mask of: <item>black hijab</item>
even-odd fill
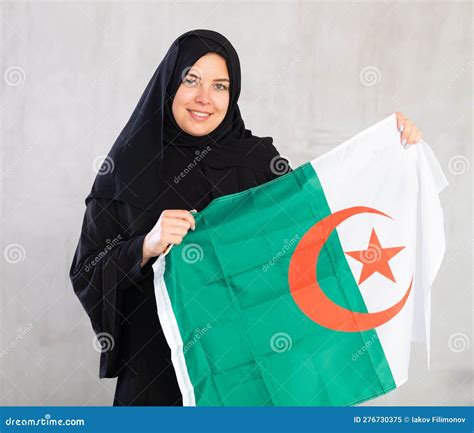
[[[274,160],[278,155],[271,137],[259,137],[252,135],[250,130],[246,129],[238,106],[241,84],[240,62],[236,51],[229,41],[221,34],[208,30],[195,30],[184,33],[174,41],[147,86],[129,120],[113,145],[96,177],[91,191],[86,200],[93,197],[108,198],[121,201],[143,209],[151,209],[156,203],[156,199],[164,187],[164,173],[179,173],[182,169],[182,162],[179,154],[196,155],[209,145],[211,149],[199,163],[218,169],[229,167],[242,167],[247,168],[245,176],[249,176],[256,171],[275,178]],[[218,53],[225,58],[230,78],[230,95],[229,106],[225,117],[219,126],[208,135],[200,136],[189,135],[178,126],[172,114],[171,107],[173,98],[182,81],[183,73],[201,57],[210,52]],[[196,187],[196,175],[187,179],[194,184],[183,187]],[[236,192],[233,190],[226,191],[223,183],[220,193],[225,194]],[[168,153],[173,156],[164,158],[171,145],[174,149]],[[248,186],[252,184],[251,179],[246,179]],[[163,160],[168,165],[164,171]]]

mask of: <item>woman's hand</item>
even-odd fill
[[[142,268],[148,261],[151,258],[159,255],[165,251],[169,244],[180,244],[190,228],[194,230],[196,225],[195,220],[190,211],[179,209],[167,209],[162,212],[157,222],[150,232],[145,236],[143,244],[143,259],[141,263]]]
[[[400,140],[405,149],[410,145],[416,143],[420,141],[422,136],[421,132],[417,126],[409,119],[404,116],[402,112],[396,112],[397,122],[397,126],[401,134]]]

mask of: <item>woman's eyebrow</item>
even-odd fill
[[[186,74],[194,78],[200,79],[200,76],[199,76],[192,72],[188,72],[190,73]],[[220,79],[215,79],[212,81],[225,81],[230,83],[230,80],[226,78],[218,78]]]

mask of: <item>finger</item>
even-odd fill
[[[162,212],[163,214],[163,216],[169,217],[184,218],[185,215],[189,213],[190,212],[184,209],[167,209]]]
[[[151,231],[153,232],[167,230],[168,227],[171,226],[175,225],[180,226],[186,228],[190,228],[191,224],[189,222],[179,218],[167,217],[163,214],[157,222]]]
[[[183,239],[183,237],[179,235],[168,235],[166,238],[166,239],[165,243],[170,244],[172,243],[173,244],[177,245],[181,243]]]
[[[404,128],[404,124],[406,119],[402,113],[400,112],[396,112],[397,123],[397,127],[400,132],[402,132]]]
[[[166,212],[166,216],[169,217],[174,217],[183,219],[189,221],[190,225],[195,228],[195,220],[191,213],[187,210],[179,209],[169,209],[162,212]]]
[[[421,132],[419,129],[418,132],[415,138],[415,143],[417,143],[421,140],[422,136]]]
[[[407,140],[408,144],[413,144],[417,135],[419,130],[418,129],[416,125],[413,125],[411,129],[410,133]]]
[[[186,211],[185,218],[188,222],[189,221],[193,230],[195,229],[196,225],[195,219],[193,215],[188,211]]]
[[[183,236],[187,234],[189,229],[190,228],[174,225],[172,225],[165,228],[165,233],[169,235],[178,235]]]
[[[188,221],[180,218],[172,217],[166,217],[164,218],[163,219],[163,227],[176,226],[182,227],[188,229],[193,225]]]
[[[400,138],[401,138],[402,145],[406,145],[409,135],[410,135],[413,124],[409,119],[406,119],[404,124],[404,128]]]

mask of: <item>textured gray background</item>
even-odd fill
[[[289,159],[294,167],[325,152],[393,111],[402,111],[419,125],[427,142],[433,147],[451,184],[442,194],[447,238],[447,256],[433,288],[432,325],[432,367],[428,372],[422,346],[413,345],[410,380],[401,388],[367,404],[374,405],[465,405],[471,402],[472,322],[472,184],[472,6],[470,2],[183,2],[6,2],[2,4],[1,32],[2,84],[1,234],[0,359],[0,405],[111,405],[116,379],[98,379],[99,354],[94,350],[92,328],[67,277],[85,209],[83,201],[90,188],[97,168],[130,115],[160,60],[177,35],[194,28],[210,28],[224,33],[236,47],[242,63],[241,109],[246,125],[257,135],[273,135],[278,150]]]

